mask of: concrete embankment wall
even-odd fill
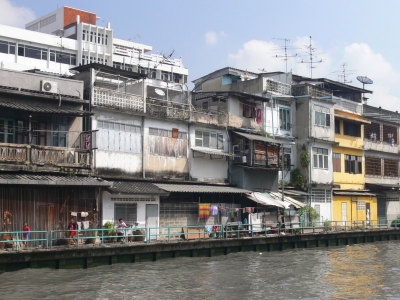
[[[62,269],[85,268],[122,263],[133,263],[171,258],[186,257],[209,257],[244,251],[258,251],[262,252],[273,251],[279,251],[291,249],[336,246],[340,246],[363,243],[370,243],[380,241],[400,240],[400,230],[392,230],[346,232],[319,234],[289,235],[283,236],[223,239],[212,239],[193,241],[183,241],[166,243],[154,242],[149,244],[139,243],[116,244],[71,246],[61,248],[14,251],[6,251],[0,254],[0,273],[28,268],[45,268]]]

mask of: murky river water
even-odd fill
[[[301,249],[279,252],[244,252],[209,258],[183,258],[135,264],[119,264],[88,269],[73,270],[27,269],[0,275],[0,299],[229,299],[249,300],[254,299],[400,299],[400,242],[387,242],[383,243],[365,244],[334,248]]]

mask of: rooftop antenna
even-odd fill
[[[342,70],[335,71],[332,73],[340,73],[336,76],[338,76],[338,81],[344,83],[344,84],[351,83],[352,83],[352,80],[347,80],[346,77],[347,77],[352,74],[353,74],[352,72],[356,70],[346,70],[347,62],[345,62],[341,65],[342,69]],[[351,73],[349,73],[350,71]]]
[[[310,78],[312,78],[312,69],[315,68],[317,68],[312,64],[320,63],[324,62],[321,60],[323,59],[315,61],[313,60],[313,56],[315,57],[317,53],[314,53],[316,49],[312,47],[312,37],[310,36],[310,43],[308,46],[304,46],[308,49],[309,61],[305,61],[303,60],[299,63],[306,63],[310,64]]]
[[[162,55],[163,58],[154,66],[154,69],[156,69],[159,65],[164,63],[165,62],[170,62],[170,58],[171,58],[175,50],[171,50],[173,51],[168,55],[167,56],[163,54]]]
[[[285,60],[286,68],[286,74],[287,72],[287,63],[289,58],[293,57],[297,57],[297,54],[291,55],[290,56],[290,52],[288,56],[288,48],[287,43],[290,43],[291,40],[290,39],[282,38],[272,38],[276,40],[280,40],[284,41],[284,54],[282,55],[277,55],[274,57],[279,58],[283,57],[284,62]]]
[[[369,78],[366,76],[357,76],[356,79],[363,84],[363,91],[364,89],[364,85],[367,84],[373,84],[373,81]],[[364,97],[364,92],[363,95],[364,102],[365,101],[368,99]]]

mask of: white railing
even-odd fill
[[[95,87],[93,90],[93,105],[106,107],[113,108],[120,108],[140,112],[144,112],[144,102],[141,96],[111,90],[102,88]]]
[[[358,103],[350,101],[344,99],[340,99],[340,102],[337,102],[334,106],[334,108],[345,110],[355,113],[360,114],[362,114],[363,109],[361,103]]]

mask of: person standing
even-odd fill
[[[126,228],[127,226],[121,217],[119,220],[119,224],[118,226],[119,230],[117,231],[118,237],[118,241],[122,241],[122,242],[124,241],[123,237],[125,234],[124,235],[124,230],[122,230],[122,228]]]
[[[23,227],[23,231],[24,231],[23,235],[23,239],[26,241],[22,244],[26,247],[28,247],[28,243],[27,240],[29,240],[30,233],[31,231],[30,227],[29,227],[27,222],[24,222]]]
[[[68,226],[69,231],[70,230],[69,236],[72,240],[72,244],[76,244],[75,237],[76,239],[76,233],[77,225],[73,218],[72,219],[71,217],[70,222]]]

